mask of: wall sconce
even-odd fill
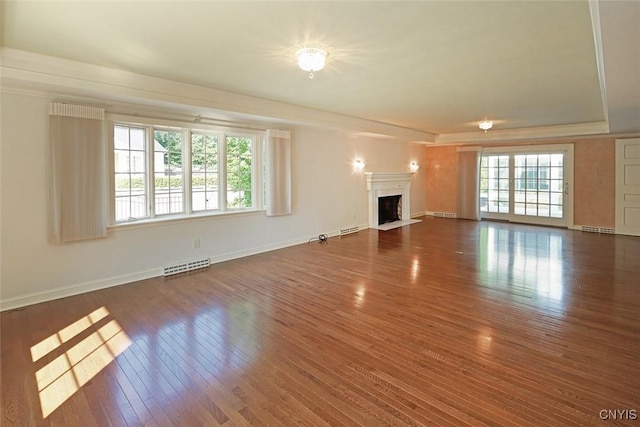
[[[411,162],[409,166],[410,170],[410,171],[414,173],[418,171],[419,167],[419,165],[414,161],[415,162]]]
[[[360,171],[364,170],[365,164],[364,162],[358,159],[353,162],[353,169],[356,171]]]

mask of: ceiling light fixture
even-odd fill
[[[484,130],[485,133],[494,126],[492,121],[484,120],[486,121],[481,121],[478,125],[480,129]]]
[[[314,72],[322,70],[325,64],[325,61],[328,54],[325,50],[317,48],[301,48],[296,53],[299,67],[303,70],[309,72],[309,78],[314,79]]]

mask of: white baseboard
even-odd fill
[[[219,263],[245,257],[276,250],[309,242],[309,239],[297,239],[294,240],[272,244],[240,251],[230,252],[209,257],[212,264]]]
[[[0,312],[14,309],[67,297],[111,287],[118,286],[163,275],[163,266],[157,268],[110,278],[77,284],[0,300]],[[292,240],[258,247],[245,250],[214,255],[209,257],[212,264],[245,257],[301,244],[310,242],[308,238],[300,238]],[[339,236],[339,230],[327,233],[329,237]],[[363,230],[369,228],[367,224],[363,225],[358,225],[359,230]]]
[[[28,294],[12,298],[0,300],[0,311],[10,310],[26,306],[54,300],[111,287],[117,286],[162,275],[162,268],[150,270],[89,282]]]

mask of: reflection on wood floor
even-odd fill
[[[213,426],[218,425],[436,425],[440,426],[519,425],[600,425],[603,419],[620,425],[640,423],[640,244],[640,238],[593,234],[550,228],[425,217],[422,222],[387,231],[367,230],[322,244],[316,242],[214,265],[205,270],[170,278],[157,278],[2,313],[2,425],[126,426],[133,425]]]

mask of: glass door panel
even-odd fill
[[[514,155],[514,214],[532,216],[552,218],[563,218],[563,200],[562,196],[564,191],[562,178],[563,174],[563,154],[524,154],[522,155]]]
[[[509,213],[510,192],[509,165],[510,161],[508,155],[482,156],[480,172],[481,173],[480,186],[480,206],[481,212],[494,213]]]
[[[565,206],[568,184],[565,180],[565,152],[515,152],[511,153],[484,154],[481,159],[480,172],[480,208],[482,217],[538,224],[565,225],[569,223]]]

